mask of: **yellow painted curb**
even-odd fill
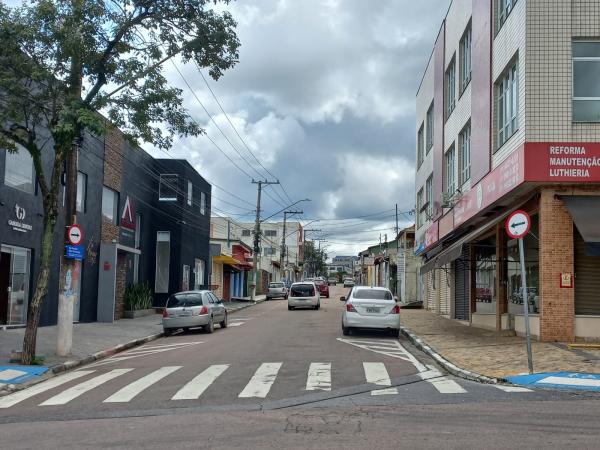
[[[600,350],[600,343],[576,343],[574,344],[567,344],[568,348],[573,349],[581,349]]]

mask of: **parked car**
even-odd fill
[[[268,290],[266,295],[266,299],[269,300],[275,298],[280,298],[287,299],[288,294],[288,290],[283,282],[271,282],[268,287]]]
[[[299,307],[305,308],[308,307],[318,310],[320,307],[320,297],[319,290],[313,282],[298,282],[300,283],[295,283],[291,286],[288,298],[288,311]]]
[[[336,286],[337,284],[337,278],[335,277],[329,277],[327,281],[329,286]]]
[[[319,290],[320,297],[321,296],[327,298],[329,298],[329,288],[328,284],[324,281],[320,279],[318,279],[314,281],[315,284]]]
[[[186,291],[173,294],[168,298],[163,311],[162,320],[163,328],[165,335],[169,335],[173,332],[179,329],[186,331],[191,328],[202,327],[210,334],[214,331],[215,324],[219,324],[221,328],[226,328],[228,323],[227,312],[222,300],[218,299],[211,291]]]
[[[350,292],[348,297],[340,297],[340,300],[346,302],[342,315],[342,331],[344,335],[349,335],[353,329],[359,328],[388,330],[394,336],[398,336],[400,328],[400,307],[389,289],[378,287],[354,287]]]
[[[345,287],[354,287],[355,285],[355,284],[354,280],[350,278],[346,278],[345,280],[344,278],[343,285]]]

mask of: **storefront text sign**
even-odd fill
[[[21,232],[25,233],[33,229],[32,225],[24,222],[26,215],[26,209],[17,204],[16,203],[14,208],[16,220],[8,220],[8,225],[15,231]]]
[[[127,195],[125,202],[123,210],[121,217],[121,226],[129,230],[135,230],[135,211],[132,200]]]
[[[600,143],[526,143],[526,168],[525,177],[527,181],[548,182],[600,182]]]

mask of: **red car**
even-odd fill
[[[329,287],[327,283],[325,281],[321,280],[314,280],[315,285],[318,287],[320,295],[326,298],[329,298]]]

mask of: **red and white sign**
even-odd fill
[[[131,230],[135,230],[135,210],[132,202],[129,196],[127,196],[125,202],[123,210],[121,217],[121,227]]]
[[[573,288],[573,274],[571,273],[561,273],[560,276],[560,288]]]
[[[75,224],[72,225],[67,228],[67,239],[70,244],[75,246],[80,245],[83,241],[83,232],[79,225]]]
[[[600,143],[549,143],[526,143],[526,180],[534,182],[600,182]]]
[[[526,211],[518,210],[509,215],[506,221],[506,230],[508,235],[513,239],[518,239],[522,238],[528,234],[530,230],[531,226],[531,220],[529,215]]]

